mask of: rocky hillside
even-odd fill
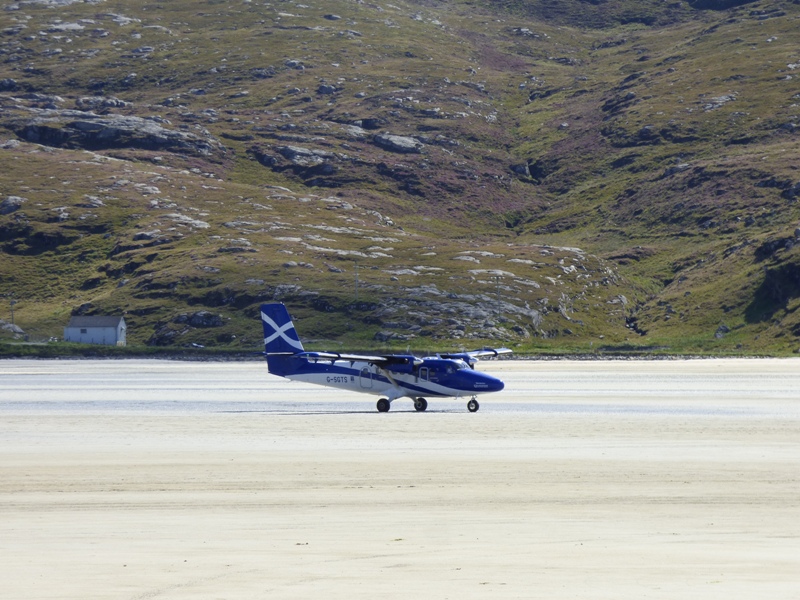
[[[24,335],[5,327],[0,336],[58,337],[70,314],[125,314],[132,342],[178,346],[194,344],[254,348],[261,342],[257,305],[276,298],[289,304],[304,335],[323,346],[429,348],[505,343],[521,351],[659,348],[672,352],[785,353],[800,349],[799,149],[800,3],[788,1],[513,1],[206,1],[20,0],[5,3],[0,12],[0,290]]]

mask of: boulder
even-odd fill
[[[24,330],[22,330],[18,325],[9,323],[3,320],[0,320],[0,327],[3,331],[7,331],[15,335],[20,335],[24,334]]]
[[[510,170],[518,175],[526,177],[530,177],[531,175],[529,168],[527,163],[520,164],[510,165]]]
[[[335,159],[336,155],[329,151],[314,149],[309,149],[297,146],[289,145],[285,146],[281,146],[276,149],[283,157],[291,161],[293,165],[301,167],[314,167],[323,164],[325,161]]]
[[[250,72],[251,76],[255,79],[265,79],[270,78],[275,76],[276,72],[275,68],[272,66],[264,68],[253,68]]]
[[[141,240],[149,241],[161,237],[161,234],[159,230],[154,230],[152,231],[148,231],[138,232],[133,235],[133,241],[143,241]]]
[[[208,311],[200,311],[191,315],[188,320],[189,324],[194,327],[206,328],[215,327],[221,327],[224,323],[222,318],[220,315],[216,315]]]
[[[63,97],[57,95],[37,93],[38,92],[31,92],[20,95],[19,98],[29,101],[30,106],[34,106],[39,109],[45,109],[58,110],[61,104],[65,101]]]
[[[0,215],[7,215],[12,213],[20,209],[23,203],[27,201],[27,199],[22,197],[16,196],[7,196],[0,204]]]
[[[658,130],[652,125],[646,125],[639,129],[637,134],[638,138],[643,141],[651,141],[657,139],[659,136]]]
[[[129,103],[112,96],[111,97],[97,96],[90,96],[88,97],[81,97],[76,100],[76,107],[81,110],[86,110],[93,111],[98,109],[117,108],[123,108],[129,106]]]
[[[180,334],[181,333],[168,327],[161,327],[150,337],[146,343],[149,346],[164,346],[171,345]]]
[[[375,144],[386,150],[401,153],[420,153],[424,146],[421,142],[412,137],[400,136],[387,133],[382,133],[374,136],[373,140]]]
[[[351,137],[359,139],[365,138],[368,135],[366,130],[360,126],[354,125],[346,125],[344,128],[344,132]]]
[[[411,335],[400,334],[393,332],[377,331],[373,338],[376,341],[385,343],[391,341],[407,341],[413,338],[415,336]]]
[[[380,118],[366,118],[353,123],[353,124],[363,128],[367,130],[374,130],[379,129],[385,125],[385,121]]]
[[[267,167],[274,167],[278,163],[278,159],[274,156],[266,152],[260,147],[253,147],[249,151],[258,162],[263,165]]]
[[[800,194],[800,181],[791,185],[780,194],[786,199],[791,200],[795,200]]]
[[[663,174],[662,173],[662,178],[666,178],[678,173],[688,170],[690,167],[690,163],[682,163],[666,168]]]

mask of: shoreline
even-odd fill
[[[157,360],[199,362],[259,362],[265,360],[262,350],[243,351],[204,349],[148,349],[140,352],[121,350],[115,347],[97,347],[77,348],[65,353],[54,352],[55,349],[44,344],[8,344],[0,343],[0,360],[137,360]],[[728,359],[799,359],[800,355],[742,354],[703,354],[699,353],[673,354],[642,350],[640,351],[599,351],[583,353],[516,353],[495,359],[485,359],[479,362],[499,360],[504,361],[669,361]],[[400,355],[409,353],[419,357],[436,355],[436,352],[427,352],[395,350],[362,350],[357,349],[347,351],[352,354],[382,355],[387,354]],[[16,352],[7,350],[16,346],[32,349],[41,348],[41,352]]]

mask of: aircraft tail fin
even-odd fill
[[[280,303],[261,304],[261,316],[264,332],[265,354],[293,354],[305,351],[296,331],[290,316],[284,304]]]

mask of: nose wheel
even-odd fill
[[[467,407],[469,411],[469,412],[473,413],[478,411],[480,407],[480,406],[477,400],[474,397],[468,402]]]
[[[415,410],[419,412],[423,412],[427,409],[428,405],[426,398],[416,398],[414,401],[414,406]]]
[[[377,408],[378,412],[388,412],[390,408],[390,404],[389,400],[385,398],[382,398],[377,401]]]

